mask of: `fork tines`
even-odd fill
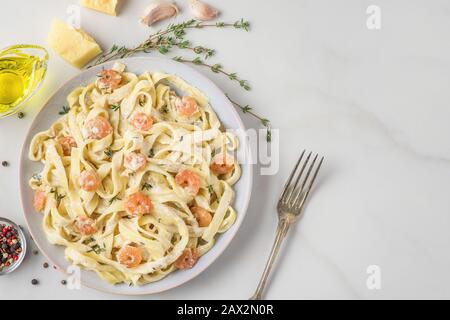
[[[315,155],[310,163],[312,152],[309,152],[305,159],[306,150],[303,150],[293,170],[290,175],[280,199],[280,204],[287,206],[298,214],[300,213],[309,194],[319,171],[324,159],[323,155],[320,159],[316,165],[316,163],[320,155],[316,154]]]

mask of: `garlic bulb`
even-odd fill
[[[205,21],[211,20],[218,16],[219,12],[216,9],[209,5],[199,0],[188,0],[188,2],[189,6],[192,16],[198,20]]]
[[[143,17],[139,21],[148,26],[150,26],[159,21],[174,16],[178,13],[178,9],[174,2],[168,1],[160,1],[156,0],[158,1],[154,1],[145,9]]]

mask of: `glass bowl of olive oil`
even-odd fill
[[[48,53],[46,49],[42,47],[34,45],[27,45],[23,44],[8,47],[0,51],[0,118],[2,118],[16,113],[24,107],[26,102],[35,94],[44,80],[47,69]]]

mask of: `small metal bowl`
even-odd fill
[[[26,255],[27,245],[27,241],[25,235],[20,227],[12,221],[6,218],[0,217],[0,224],[5,224],[3,225],[11,226],[16,230],[19,240],[21,244],[22,251],[19,256],[17,261],[14,262],[9,266],[0,270],[0,276],[3,275],[8,274],[12,272],[18,268],[24,259],[25,255]]]

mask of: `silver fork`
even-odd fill
[[[273,244],[272,249],[264,270],[257,288],[254,294],[250,299],[253,300],[258,300],[262,299],[262,295],[266,285],[268,277],[273,266],[275,259],[278,254],[281,244],[287,233],[291,224],[295,222],[300,215],[303,209],[317,175],[324,159],[322,156],[316,166],[319,155],[315,155],[311,163],[310,162],[312,151],[307,155],[305,160],[302,162],[306,152],[304,150],[301,154],[292,172],[291,173],[277,204],[278,218],[278,224],[276,237]],[[306,175],[303,175],[306,169]]]

